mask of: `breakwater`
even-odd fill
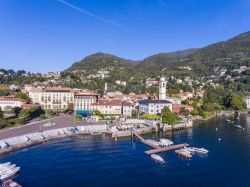
[[[78,135],[90,134],[95,133],[103,133],[107,132],[107,126],[105,125],[91,125],[87,126],[83,126],[69,127],[55,129],[47,130],[42,132],[38,132],[27,134],[20,136],[4,139],[0,140],[0,154],[4,154],[21,149],[39,144],[43,143],[44,142],[56,139],[68,137]]]

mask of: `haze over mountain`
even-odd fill
[[[161,74],[167,74],[170,72],[181,73],[188,73],[187,69],[184,69],[188,66],[191,72],[198,75],[208,75],[212,72],[215,67],[219,67],[232,68],[237,67],[250,60],[250,32],[246,32],[230,39],[226,41],[220,42],[198,49],[190,49],[178,51],[167,53],[161,53],[150,56],[138,62],[126,59],[121,58],[110,54],[101,53],[97,53],[86,57],[82,60],[75,63],[69,68],[65,71],[81,71],[87,73],[94,73],[100,70],[110,70],[114,72],[119,70],[119,72],[125,72],[130,75],[137,76],[155,76]]]

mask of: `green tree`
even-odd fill
[[[21,110],[21,108],[19,107],[16,107],[12,108],[11,112],[16,116],[18,116]]]
[[[181,101],[182,104],[187,105],[188,103],[188,99]]]
[[[204,109],[202,110],[209,111],[214,111],[215,107],[214,107],[213,103],[207,102],[208,103],[204,103],[202,107]]]
[[[162,120],[163,123],[167,123],[167,124],[171,125],[175,124],[179,122],[179,118],[174,114],[171,112],[169,108],[165,106],[162,110],[161,114]]]
[[[15,94],[15,97],[26,101],[29,102],[31,102],[31,100],[25,93],[19,92]]]
[[[3,112],[0,107],[0,119],[2,119],[4,115],[3,116]]]
[[[185,115],[183,116],[188,116],[190,113],[188,109],[182,109],[181,112],[181,114]]]
[[[74,112],[74,107],[73,103],[68,103],[67,110],[66,108],[65,113],[69,113],[67,112],[72,113]]]
[[[191,113],[193,115],[198,115],[199,113],[197,109],[195,107]]]
[[[98,110],[96,110],[91,113],[94,115],[96,115],[101,116],[101,112]]]
[[[135,118],[138,116],[138,111],[136,110],[132,110],[132,117]]]
[[[242,96],[234,94],[235,95],[232,95],[230,102],[231,108],[233,108],[235,110],[241,110],[246,108],[246,105],[245,101],[244,101]]]

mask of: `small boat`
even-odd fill
[[[229,122],[228,123],[232,121],[230,119],[226,119],[225,122]]]
[[[206,154],[209,152],[207,149],[203,148],[193,148],[193,150],[195,153]]]
[[[4,174],[0,176],[0,180],[4,180],[9,179],[15,175],[15,173],[10,172],[5,174]]]
[[[239,121],[241,119],[238,117],[236,117],[236,120]]]
[[[151,139],[147,139],[146,142],[150,143],[156,146],[159,146],[159,142],[156,141]]]
[[[9,147],[9,145],[5,142],[0,142],[0,149]]]
[[[27,136],[23,136],[22,135],[21,140],[25,141],[29,141],[30,140]]]
[[[13,165],[4,166],[0,166],[0,174],[5,172],[6,171],[13,169],[16,167],[16,164],[11,164]]]
[[[20,169],[20,167],[16,167],[16,165],[14,164],[11,165],[6,167],[7,168],[2,168],[0,172],[0,175],[7,175],[9,173],[17,173]]]
[[[191,159],[192,157],[191,153],[189,153],[191,152],[184,149],[178,149],[180,150],[175,150],[175,153],[178,155],[183,157],[187,159]]]
[[[184,147],[178,150],[185,152],[186,152],[190,154],[192,154],[190,153],[194,150],[192,148]]]
[[[152,154],[151,157],[153,159],[162,163],[165,163],[164,159],[160,156],[156,154]]]
[[[236,128],[241,129],[242,129],[242,126],[240,125],[235,125]]]
[[[4,166],[8,166],[12,163],[10,162],[5,162],[7,163],[0,164],[0,167]]]
[[[16,182],[15,182],[12,180],[6,180],[8,181],[3,181],[2,186],[5,187],[23,187],[21,185]]]
[[[2,174],[1,173],[0,179],[3,180],[8,179],[13,176],[18,172],[19,172],[20,168],[21,167],[15,167],[17,168],[10,169],[5,172]]]
[[[169,146],[173,144],[173,142],[171,140],[167,139],[160,139],[160,143],[158,143],[162,146]]]

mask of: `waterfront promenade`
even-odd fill
[[[73,127],[74,125],[79,126],[83,126],[95,124],[97,125],[105,124],[105,121],[93,122],[89,122],[83,121],[77,122],[77,120],[74,124],[74,120],[72,117],[61,115],[50,120],[51,123],[56,123],[56,125],[55,126],[47,127],[42,126],[50,121],[48,120],[47,120],[36,122],[29,123],[24,125],[13,128],[8,129],[0,131],[0,140],[4,139],[9,138],[20,136],[27,134],[44,131],[54,129],[69,127]]]

